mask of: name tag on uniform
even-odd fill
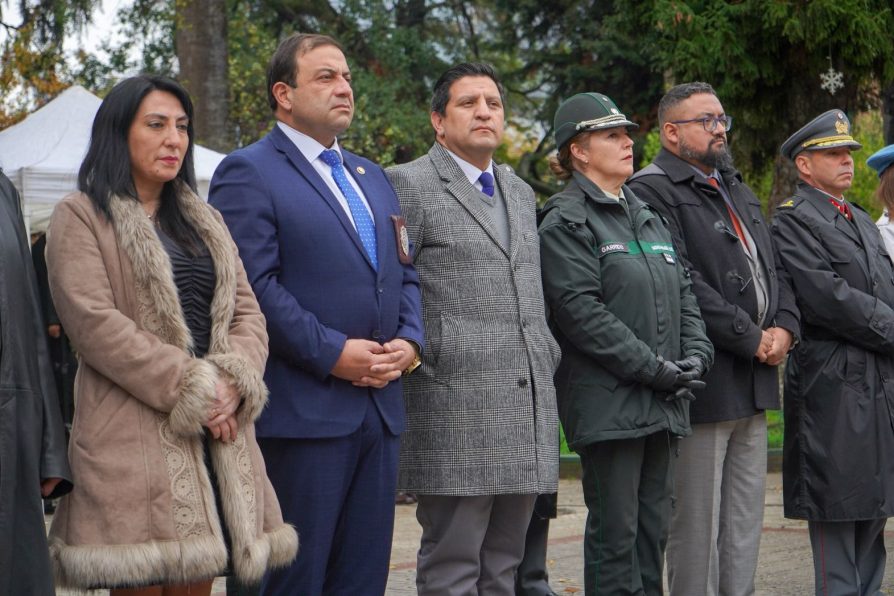
[[[598,251],[600,257],[610,254],[617,253],[629,253],[629,249],[626,243],[611,242],[600,245]]]

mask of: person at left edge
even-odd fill
[[[265,375],[271,393],[269,405],[258,421],[259,441],[286,519],[302,534],[302,552],[290,568],[269,575],[261,588],[264,594],[383,594],[386,586],[392,536],[400,434],[405,426],[400,373],[413,367],[423,343],[419,286],[396,195],[380,167],[341,148],[336,137],[349,128],[355,110],[350,71],[341,47],[332,38],[314,34],[295,34],[281,42],[268,67],[268,100],[277,122],[267,137],[226,157],[211,180],[210,202],[221,211],[230,228],[267,321],[271,349]]]
[[[40,303],[34,276],[19,195],[9,178],[0,171],[0,594],[21,594],[43,596],[54,594],[52,570],[48,550],[41,497],[57,497],[71,490],[71,475],[66,454],[65,434],[45,340],[45,326],[39,310]]]

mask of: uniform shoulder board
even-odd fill
[[[560,218],[565,221],[570,223],[583,224],[586,220],[585,198],[583,196],[565,195],[559,195],[551,200],[545,207],[545,209],[553,209],[557,211]]]

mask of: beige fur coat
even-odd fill
[[[214,262],[216,285],[211,308],[211,339],[207,356],[199,359],[190,354],[191,338],[181,309],[169,259],[151,223],[135,200],[112,198],[113,222],[98,213],[85,195],[73,193],[55,208],[48,234],[47,256],[52,293],[59,316],[79,355],[80,365],[76,382],[76,409],[69,450],[75,489],[60,502],[49,537],[58,586],[82,588],[194,582],[222,573],[228,558],[220,524],[225,523],[232,543],[232,569],[241,580],[257,581],[269,567],[287,565],[297,552],[297,534],[284,523],[255,438],[253,422],[265,405],[267,392],[262,377],[268,350],[265,323],[235,248],[219,214],[190,191],[183,191],[177,199],[182,212],[207,245]],[[218,480],[224,511],[218,512],[203,455],[202,438],[217,378],[232,380],[243,400],[238,412],[239,432],[235,442],[211,441],[211,458]]]

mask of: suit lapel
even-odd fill
[[[798,191],[808,198],[811,205],[824,217],[829,220],[834,220],[834,226],[859,246],[864,246],[855,226],[856,222],[851,222],[830,202],[831,197],[825,193],[811,186],[804,183],[799,183],[798,187]]]
[[[512,182],[507,173],[506,167],[495,163],[493,169],[496,181],[499,188],[505,204],[507,212],[509,225],[509,250],[510,260],[514,260],[517,253],[520,240],[517,236],[520,230],[519,224],[520,212],[519,198],[514,190]]]
[[[345,211],[326,183],[289,138],[275,125],[269,136],[276,149],[285,155],[288,160],[298,172],[317,193],[319,197],[327,204],[341,224],[347,234],[370,266],[372,266],[358,233]],[[376,217],[377,241],[379,236],[380,223]],[[373,202],[367,193],[367,199],[372,207]],[[361,188],[368,193],[361,183]]]
[[[390,218],[391,214],[386,201],[377,199],[381,191],[356,155],[342,149],[345,167],[360,187],[372,212],[375,226],[377,246],[376,251],[380,271],[385,258],[383,252],[386,242],[396,242],[393,236],[388,234],[393,225]],[[369,262],[368,256],[362,246],[359,236],[355,231],[354,236],[364,255]]]
[[[495,230],[495,225],[483,207],[482,201],[478,196],[478,191],[469,181],[459,166],[439,143],[435,143],[429,152],[429,156],[445,185],[447,192],[457,200],[469,213],[496,245],[508,256],[508,249],[501,244]],[[506,185],[500,188],[503,192]]]
[[[867,258],[857,260],[868,280],[872,278],[868,263],[869,257],[868,253],[869,247],[865,246],[857,229],[857,220],[849,221],[835,206],[830,203],[830,197],[823,192],[805,183],[800,182],[795,193],[805,197],[808,202],[821,216],[833,223],[834,227],[846,236],[858,247],[862,248]]]

